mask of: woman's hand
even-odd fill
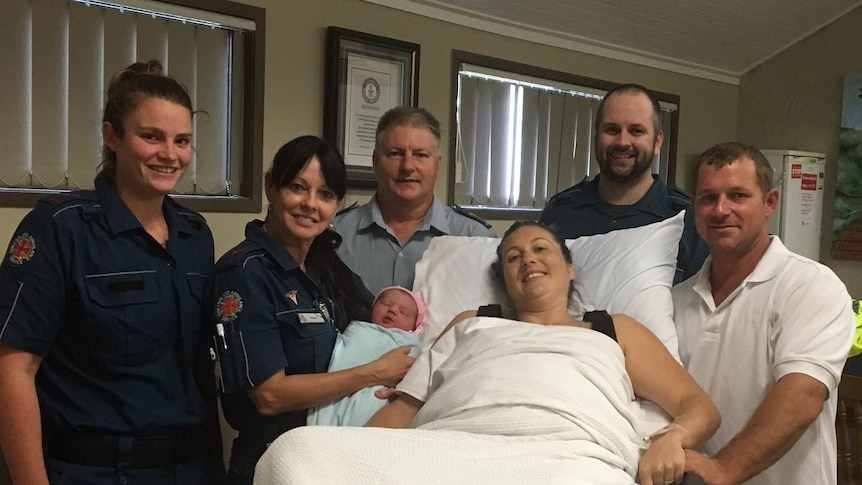
[[[672,428],[666,432],[652,438],[650,445],[639,462],[637,478],[637,482],[642,485],[663,485],[678,484],[682,482],[685,469],[685,452],[682,446],[682,442],[685,430]]]
[[[412,347],[404,346],[388,352],[378,359],[367,364],[339,371],[311,374],[299,374],[287,375],[282,371],[277,372],[262,383],[249,390],[248,394],[260,415],[269,416],[300,409],[306,409],[327,404],[365,388],[381,385],[391,389],[401,380],[412,365],[415,359],[408,355]]]
[[[726,468],[717,459],[709,457],[693,450],[686,450],[686,470],[699,476],[705,485],[733,485],[740,482],[732,480]]]
[[[391,388],[398,384],[410,368],[416,359],[410,356],[411,346],[402,346],[388,352],[369,365],[373,366],[374,375],[377,381],[377,385],[382,385]]]

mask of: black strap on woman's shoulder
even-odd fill
[[[488,305],[484,305],[479,307],[477,311],[477,316],[488,317],[493,317],[502,318],[502,308],[500,304],[490,304]]]
[[[616,341],[617,339],[613,319],[610,314],[603,310],[588,311],[584,315],[584,321],[591,323],[593,329],[606,335]]]

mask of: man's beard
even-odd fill
[[[651,168],[654,157],[653,153],[655,144],[653,143],[649,151],[643,152],[637,152],[634,164],[626,171],[621,173],[613,168],[608,156],[608,150],[612,153],[617,152],[624,152],[624,150],[610,148],[606,151],[597,154],[597,159],[602,177],[609,181],[620,184],[629,184],[640,179],[644,173]]]

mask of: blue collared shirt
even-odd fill
[[[160,436],[180,432],[193,432],[208,419],[215,419],[215,395],[201,396],[202,379],[212,379],[208,348],[210,328],[204,324],[203,289],[213,264],[213,238],[202,216],[182,207],[167,196],[162,207],[170,231],[166,249],[152,238],[105,179],[98,177],[94,191],[80,191],[45,198],[20,222],[0,268],[0,341],[43,358],[35,381],[46,433],[81,432],[111,435]]]
[[[420,225],[405,244],[401,245],[391,228],[385,223],[375,195],[368,203],[338,215],[334,221],[335,229],[343,238],[343,242],[338,249],[338,253],[346,264],[361,277],[367,288],[375,295],[385,287],[396,285],[412,289],[415,272],[415,266],[429,245],[433,237],[443,235],[496,237],[495,233],[479,221],[463,215],[444,205],[435,197],[430,210]]]
[[[321,293],[314,276],[304,272],[288,251],[263,230],[263,221],[252,221],[247,224],[245,231],[246,239],[222,256],[217,263],[209,292],[214,323],[223,325],[224,340],[218,339],[218,354],[224,392],[222,401],[225,418],[240,433],[233,446],[231,466],[251,475],[257,461],[271,442],[283,432],[306,423],[307,410],[298,410],[268,417],[260,416],[246,392],[278,373],[292,375],[327,372],[338,330],[347,326],[347,316],[337,309],[338,305]]]

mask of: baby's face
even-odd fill
[[[415,301],[407,294],[400,290],[392,289],[387,291],[380,296],[372,309],[372,322],[386,328],[397,328],[408,332],[414,330],[418,311]]]

